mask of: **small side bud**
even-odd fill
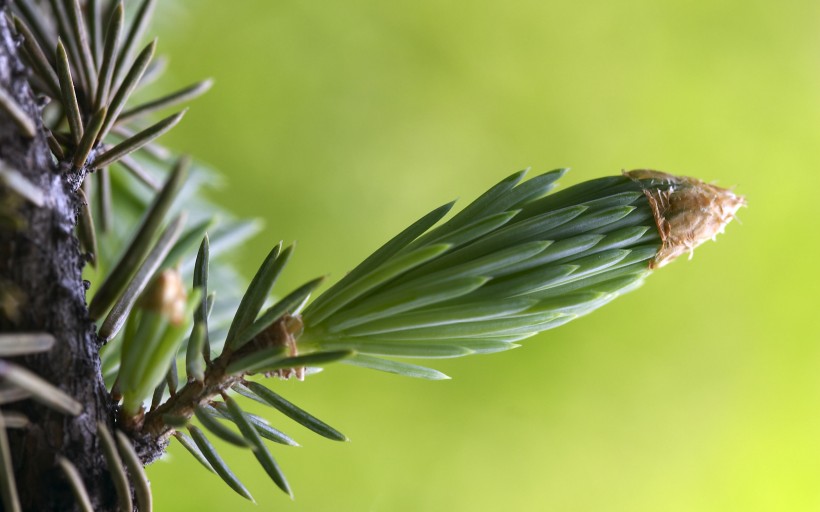
[[[165,316],[172,325],[179,325],[184,321],[187,295],[179,270],[175,269],[168,269],[159,273],[141,296],[138,305],[143,309],[157,312]]]
[[[687,252],[692,256],[694,249],[705,241],[715,238],[735,216],[739,208],[746,205],[745,197],[734,194],[731,190],[715,186],[694,178],[676,176],[652,170],[635,170],[625,173],[626,176],[641,183],[644,193],[650,204],[661,239],[662,245],[654,259],[650,263],[650,269],[662,267]]]

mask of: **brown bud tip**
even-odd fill
[[[738,209],[746,204],[745,198],[735,194],[730,190],[711,185],[694,178],[676,176],[652,170],[633,170],[624,174],[639,183],[650,204],[661,239],[662,245],[655,257],[650,263],[650,268],[660,268],[686,252],[692,256],[694,249],[705,241],[715,238],[735,216]]]
[[[156,311],[166,316],[171,324],[178,325],[184,321],[185,309],[187,294],[180,273],[177,269],[168,269],[159,273],[149,285],[140,298],[139,305],[146,310]]]

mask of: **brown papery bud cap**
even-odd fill
[[[745,197],[734,194],[731,190],[715,186],[691,177],[681,177],[651,170],[633,170],[623,174],[640,184],[649,203],[661,238],[662,245],[655,257],[650,263],[650,268],[660,268],[688,251],[690,259],[695,248],[706,241],[715,238],[735,216],[739,208],[746,205]]]

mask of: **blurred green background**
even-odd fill
[[[303,444],[301,448],[272,447],[297,494],[294,503],[280,493],[246,452],[226,447],[221,451],[258,500],[256,507],[240,498],[175,445],[166,459],[149,468],[159,510],[428,511],[813,511],[820,510],[820,325],[817,314],[820,165],[820,3],[813,1],[485,1],[203,1],[161,3],[156,25],[162,51],[171,58],[167,89],[212,75],[217,85],[163,141],[221,170],[227,183],[212,196],[238,214],[265,218],[266,231],[236,253],[248,276],[275,241],[299,241],[281,292],[323,273],[335,279],[419,215],[457,196],[466,202],[507,174],[531,165],[536,172],[571,165],[563,186],[626,169],[649,167],[713,181],[747,195],[750,205],[717,241],[700,248],[692,262],[679,261],[652,276],[643,288],[576,322],[528,340],[523,348],[502,354],[435,362],[453,381],[425,382],[345,366],[333,367],[303,383],[281,382],[275,389],[346,433],[353,441],[342,445],[320,438],[282,417],[273,422]]]

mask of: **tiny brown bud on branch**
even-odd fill
[[[175,269],[168,269],[159,273],[149,286],[140,299],[139,306],[147,310],[156,311],[166,316],[172,325],[180,325],[184,320],[187,293],[179,271]]]

